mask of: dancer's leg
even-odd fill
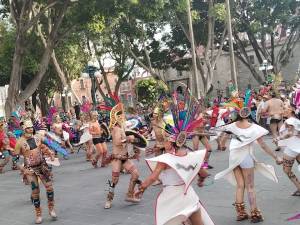
[[[107,152],[108,152],[106,143],[105,142],[100,144],[102,148],[102,156],[101,163],[101,167],[105,167],[106,166],[106,162]]]
[[[242,169],[245,182],[245,184],[247,191],[248,198],[251,209],[251,222],[255,223],[263,221],[263,219],[262,215],[260,211],[257,207],[256,200],[256,196],[254,186],[254,167],[252,168],[244,168]]]
[[[136,199],[134,196],[134,192],[136,184],[138,183],[139,173],[135,165],[129,160],[127,160],[123,165],[126,171],[131,174],[131,178],[129,184],[126,200],[127,201],[136,203],[140,201],[140,199]]]
[[[109,191],[107,195],[107,199],[104,208],[107,209],[111,208],[112,203],[114,196],[114,191],[115,187],[117,184],[119,180],[120,173],[122,166],[121,160],[115,160],[117,159],[111,161],[112,168],[112,179],[113,180],[109,181]]]
[[[245,186],[245,182],[241,167],[236,167],[233,172],[234,172],[235,178],[237,183],[236,190],[235,204],[234,205],[236,209],[237,215],[237,221],[241,221],[247,219],[248,219],[248,215],[245,209],[244,196]]]
[[[38,224],[42,223],[42,211],[40,205],[40,192],[38,180],[37,176],[34,174],[30,175],[27,175],[28,180],[31,185],[31,190],[32,190],[31,194],[31,198],[34,206],[35,208],[35,212],[36,216],[35,223]]]
[[[45,187],[47,196],[48,204],[49,214],[53,220],[56,220],[57,218],[54,208],[54,190],[53,186],[52,181],[43,179],[41,179],[42,182]]]
[[[300,196],[300,183],[295,174],[293,173],[292,168],[296,158],[288,156],[287,154],[283,154],[283,170],[288,177],[295,186],[296,186],[297,190],[293,195],[298,196]]]
[[[204,225],[202,221],[201,213],[200,209],[198,210],[192,214],[189,218],[192,225]]]

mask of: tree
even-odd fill
[[[162,82],[158,81],[153,78],[149,78],[147,79],[139,80],[136,85],[135,88],[136,93],[138,102],[142,103],[142,104],[148,108],[156,105],[159,98],[162,94],[167,92],[169,90],[166,90],[164,84],[163,86]]]
[[[300,37],[299,30],[299,4],[297,0],[288,0],[284,1],[278,0],[270,0],[266,1],[254,0],[249,1],[234,1],[233,8],[234,25],[235,51],[236,56],[242,61],[251,72],[254,78],[260,83],[264,82],[265,78],[261,76],[257,69],[251,62],[247,48],[251,47],[254,51],[259,63],[262,64],[265,59],[274,66],[273,73],[278,74],[281,70],[281,68],[287,64]],[[247,38],[241,38],[245,35],[240,35],[245,33]],[[279,47],[279,51],[274,50]]]
[[[189,56],[191,51],[191,39],[188,30],[188,22],[186,14],[186,0],[174,0],[172,1],[162,1],[157,5],[158,13],[154,9],[149,17],[139,18],[133,23],[131,19],[129,24],[139,24],[134,26],[140,29],[138,33],[141,38],[136,38],[131,41],[131,54],[137,61],[140,66],[156,77],[163,79],[155,70],[164,70],[171,66],[179,70],[191,70],[191,60]],[[226,25],[224,21],[226,15],[224,5],[217,1],[210,0],[206,2],[196,1],[193,2],[193,10],[192,12],[194,21],[195,44],[198,49],[203,48],[204,52],[196,51],[197,59],[197,65],[203,85],[203,94],[211,90],[214,73],[214,68],[219,57],[222,51],[226,36]],[[164,35],[159,40],[154,36],[159,33]],[[165,28],[170,28],[170,32],[162,32]],[[136,39],[140,40],[137,43]],[[144,51],[144,56],[141,52]]]
[[[14,49],[15,39],[16,33],[14,28],[6,21],[2,21],[0,24],[0,64],[2,65],[0,69],[1,78],[0,81],[0,85],[6,85],[9,81],[10,76],[12,69],[12,60],[14,53]],[[26,56],[24,58],[24,64],[22,72],[21,88],[25,89],[27,85],[31,82],[38,70],[38,63],[44,48],[40,43],[36,36],[32,32],[31,36],[31,40],[28,44],[26,52]],[[58,90],[59,85],[58,84],[59,82],[56,76],[51,76],[53,73],[53,68],[49,67],[47,70],[46,74],[38,88],[34,93],[32,97],[33,106],[36,107],[36,102],[42,110],[43,114],[47,112],[47,94],[51,94]]]
[[[52,0],[46,1],[36,1],[30,0],[28,1],[13,0],[9,1],[10,14],[16,28],[16,32],[15,49],[13,58],[12,69],[8,92],[8,96],[5,107],[6,115],[10,115],[13,110],[17,105],[22,103],[32,95],[38,87],[47,70],[52,52],[62,35],[59,30],[66,12],[71,5],[71,0],[58,1]],[[23,70],[24,60],[28,44],[31,40],[32,30],[37,24],[41,18],[47,12],[51,12],[52,18],[51,22],[53,28],[49,33],[46,40],[47,46],[43,52],[39,62],[38,71],[34,77],[26,87],[25,89],[21,89],[21,81]]]
[[[96,57],[97,61],[98,61],[103,78],[102,83],[103,81],[105,85],[108,93],[110,95],[118,93],[120,86],[122,82],[128,80],[136,64],[135,60],[130,57],[128,51],[126,47],[126,41],[122,32],[122,30],[127,28],[123,28],[122,17],[122,11],[120,6],[115,2],[107,6],[112,10],[109,11],[111,15],[101,14],[99,13],[95,14],[93,19],[88,25],[85,31],[87,49],[89,49],[90,57]],[[117,79],[116,84],[114,90],[110,86],[107,76],[109,73],[113,73],[117,75]],[[101,87],[99,82],[98,85],[98,89],[104,100],[106,95]],[[115,63],[109,66],[105,65],[105,60],[108,58]]]

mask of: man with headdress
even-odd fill
[[[128,151],[128,143],[133,143],[136,141],[134,136],[126,136],[124,125],[125,119],[124,107],[122,103],[118,103],[117,105],[113,107],[110,113],[110,127],[112,134],[112,141],[113,149],[112,154],[110,158],[112,167],[112,179],[109,183],[109,190],[106,201],[105,205],[105,209],[111,208],[112,203],[114,196],[114,190],[119,180],[120,172],[123,168],[131,174],[131,177],[126,198],[125,201],[137,203],[141,200],[134,197],[134,190],[137,183],[138,183],[139,173],[136,167],[130,159]]]
[[[165,134],[164,130],[162,129],[164,126],[164,124],[162,116],[162,111],[158,106],[154,108],[153,114],[153,118],[151,122],[151,125],[155,135],[156,141],[153,150],[155,154],[155,156],[157,156],[163,153],[164,148]]]
[[[35,209],[36,218],[34,223],[38,224],[42,223],[42,212],[40,204],[40,192],[38,179],[40,179],[45,187],[47,195],[49,214],[54,221],[57,217],[54,208],[54,192],[51,177],[51,172],[46,162],[46,157],[50,157],[51,162],[55,160],[53,153],[43,144],[43,138],[39,135],[33,135],[34,130],[32,120],[25,120],[22,126],[24,133],[17,143],[15,148],[14,153],[18,155],[22,155],[24,158],[24,166],[18,166],[22,173],[26,176],[28,180],[31,185],[32,193],[32,201],[34,205]]]

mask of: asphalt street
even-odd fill
[[[44,224],[59,225],[154,225],[154,205],[156,197],[162,187],[158,186],[150,187],[145,193],[142,200],[138,205],[130,204],[124,201],[130,176],[128,175],[122,175],[116,189],[115,197],[112,208],[108,210],[103,209],[105,201],[108,187],[107,182],[111,175],[111,167],[94,169],[91,165],[85,161],[84,151],[80,151],[79,154],[71,155],[69,160],[61,160],[61,166],[54,169],[55,182],[54,182],[56,205],[56,210],[59,218],[56,222],[49,219],[48,212],[46,205],[46,196],[44,188],[41,189]],[[259,224],[266,225],[293,225],[300,224],[300,219],[289,223],[286,219],[300,212],[300,197],[292,197],[291,193],[295,191],[295,187],[291,183],[283,172],[281,167],[276,165],[270,157],[257,148],[256,153],[258,159],[269,164],[274,165],[279,179],[279,183],[274,183],[259,174],[255,174],[256,189],[259,207],[263,214],[265,221]],[[8,171],[0,176],[0,225],[23,225],[34,224],[34,218],[33,207],[30,201],[30,187],[22,184],[18,171]],[[244,225],[251,224],[250,221],[238,222],[235,221],[236,213],[232,204],[234,201],[234,187],[224,180],[213,181],[213,177],[206,181],[206,186],[201,189],[194,185],[196,191],[216,225],[234,225],[239,224]],[[228,167],[228,151],[224,152],[214,151],[211,157],[211,164],[215,167],[209,172],[213,175]],[[139,162],[135,161],[141,173],[142,180],[150,173],[143,158]],[[266,140],[271,145],[271,140],[267,136]],[[295,173],[300,177],[299,170]],[[293,170],[296,171],[296,165]]]

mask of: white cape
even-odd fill
[[[235,123],[233,123],[225,126],[225,130],[230,131],[238,136],[242,140],[240,141],[235,138],[232,138],[229,148],[230,149],[229,160],[229,167],[225,170],[215,175],[215,179],[226,178],[231,185],[236,185],[235,177],[233,171],[236,167],[240,165],[245,158],[250,154],[254,160],[255,164],[255,171],[259,172],[266,177],[274,181],[275,182],[279,182],[277,177],[273,166],[264,164],[257,161],[254,155],[254,151],[253,146],[255,141],[259,138],[269,133],[267,130],[260,126],[253,123],[249,128],[245,129],[238,128]]]
[[[154,158],[146,159],[146,161],[152,172],[155,168],[157,163],[161,162],[166,164],[176,171],[184,183],[185,185],[165,186],[162,191],[157,198],[156,204],[155,215],[156,225],[180,225],[188,219],[192,214],[198,210],[201,210],[202,220],[204,225],[214,225],[213,221],[212,221],[207,212],[200,202],[198,197],[194,190],[190,185],[193,180],[198,173],[200,169],[203,162],[206,151],[204,149],[199,151],[191,152],[186,155],[181,157],[170,154],[164,154]]]

